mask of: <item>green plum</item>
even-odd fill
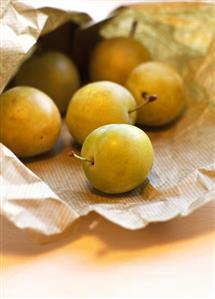
[[[31,86],[41,90],[51,97],[54,100],[62,114],[66,111],[69,101],[74,92],[78,89],[80,85],[80,81],[78,71],[71,59],[64,54],[60,52],[54,51],[48,51],[33,56],[22,65],[15,78],[15,84],[18,85]]]
[[[76,92],[70,101],[66,115],[66,123],[71,134],[78,144],[82,144],[89,133],[101,126],[106,124],[121,123],[134,124],[136,120],[136,111],[132,111],[136,108],[136,102],[134,98],[127,89],[116,83],[105,81],[101,81],[88,84],[83,87]]]
[[[31,157],[48,151],[53,147],[57,140],[61,129],[61,117],[58,109],[53,100],[44,93],[32,87],[26,87],[16,87],[9,90],[0,95],[0,142],[1,142],[15,153],[18,157]]]
[[[151,59],[150,55],[148,51],[143,45],[143,44],[136,40],[132,37],[116,37],[101,41],[95,48],[92,53],[90,61],[89,70],[91,80],[94,81],[106,80],[115,82],[123,85],[132,69],[138,65],[142,63]]]
[[[173,67],[165,63],[159,62],[147,62],[136,67],[130,74],[125,85],[135,97],[138,106],[140,105],[141,109],[137,109],[137,123],[153,127],[156,127],[168,124],[177,118],[182,112],[185,105],[185,90],[182,78]],[[145,100],[147,94],[156,97],[156,100],[150,102],[145,105],[141,105]]]
[[[105,193],[112,194],[124,193],[133,189],[144,182],[152,167],[154,154],[152,145],[150,140],[146,133],[140,129],[132,125],[124,124],[113,124],[99,127],[88,135],[82,147],[81,156],[73,153],[77,158],[82,160],[83,169],[88,179],[95,188]]]

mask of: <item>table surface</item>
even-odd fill
[[[51,297],[120,297],[163,298],[184,297],[195,298],[199,297],[212,298],[215,292],[215,200],[197,210],[191,215],[163,223],[152,224],[144,229],[133,231],[123,229],[95,214],[91,214],[82,218],[78,225],[73,228],[65,238],[45,245],[40,245],[31,240],[28,235],[16,228],[5,219],[1,217],[1,241],[2,297]]]

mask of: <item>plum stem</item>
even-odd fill
[[[69,156],[74,157],[82,161],[88,162],[92,164],[93,166],[94,162],[94,161],[90,159],[88,159],[77,154],[73,151],[72,150],[69,154]]]
[[[137,20],[133,20],[129,34],[130,37],[134,37],[134,35],[135,35],[138,23],[138,21]]]
[[[131,113],[138,110],[144,106],[145,105],[156,100],[157,99],[157,95],[150,95],[146,92],[142,92],[141,95],[142,96],[144,100],[143,103],[142,103],[134,108],[134,109],[129,110],[128,113]]]

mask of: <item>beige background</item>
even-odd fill
[[[71,297],[137,297],[146,298],[150,297],[167,298],[179,297],[198,298],[212,298],[215,293],[215,213],[215,202],[213,201],[196,211],[188,217],[175,219],[165,223],[153,224],[142,230],[134,231],[127,231],[109,222],[94,214],[81,219],[80,224],[74,228],[65,239],[46,245],[39,245],[34,243],[23,233],[1,218],[1,235],[2,291],[3,298],[14,297]]]

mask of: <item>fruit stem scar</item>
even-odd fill
[[[132,25],[131,23],[131,28],[129,34],[130,37],[134,37],[134,35],[135,35],[138,23],[138,21],[137,20],[133,20]]]
[[[88,159],[77,154],[73,151],[72,150],[69,154],[69,156],[74,157],[82,161],[88,162],[92,164],[93,166],[94,164],[94,160]]]
[[[129,110],[128,113],[131,113],[137,110],[138,110],[145,105],[156,100],[157,99],[157,95],[150,95],[146,92],[144,90],[141,94],[141,95],[144,100],[144,102],[137,106],[133,109]]]

